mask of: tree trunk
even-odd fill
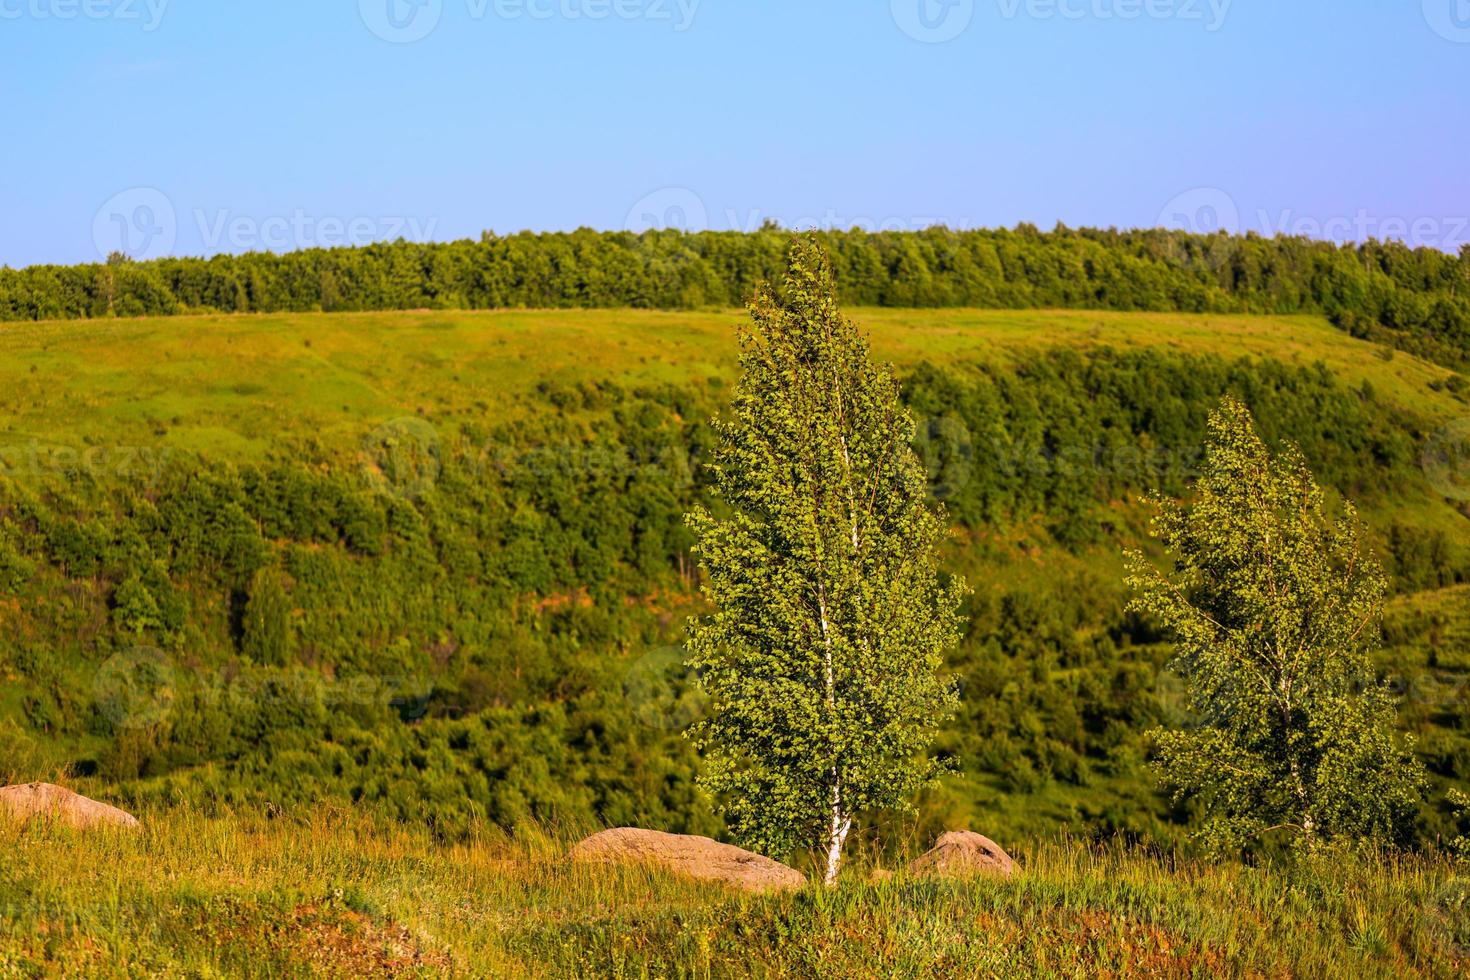
[[[1302,817],[1301,828],[1308,849],[1314,848],[1316,823],[1312,814],[1307,791],[1301,772],[1295,749],[1289,748],[1291,755],[1289,766],[1294,788],[1301,810]],[[1291,718],[1292,707],[1290,697],[1290,684],[1284,675],[1278,684],[1283,698],[1281,711],[1285,736],[1290,744]]]
[[[852,818],[843,811],[840,780],[834,776],[831,817],[824,885],[830,887],[836,884],[840,869],[844,844],[852,825]]]
[[[835,885],[840,868],[843,847],[852,824],[851,817],[845,811],[842,796],[842,779],[840,769],[834,764],[832,771],[831,823],[829,828],[827,861],[824,884],[830,886]],[[825,589],[819,582],[818,590],[819,616],[825,651],[825,686],[826,702],[829,710],[835,710],[835,677],[830,630],[826,608]]]

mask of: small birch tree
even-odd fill
[[[1200,723],[1192,729],[1156,732],[1159,770],[1179,798],[1192,795],[1203,803],[1208,819],[1201,836],[1220,850],[1237,847],[1269,831],[1286,830],[1305,847],[1339,836],[1391,839],[1414,813],[1422,781],[1418,765],[1394,737],[1395,703],[1370,664],[1386,584],[1376,560],[1361,546],[1359,521],[1350,502],[1336,521],[1324,515],[1324,497],[1295,446],[1273,457],[1256,433],[1248,409],[1231,398],[1211,415],[1203,471],[1190,507],[1160,500],[1153,530],[1174,558],[1173,575],[1164,575],[1135,551],[1128,555],[1134,609],[1154,616],[1176,636],[1174,668],[1188,684],[1189,707]]]
[[[958,641],[961,582],[940,583],[934,551],[948,529],[941,510],[927,506],[926,471],[910,445],[914,427],[889,368],[874,366],[862,335],[839,312],[832,272],[819,246],[811,239],[794,243],[782,302],[762,288],[751,307],[752,324],[741,336],[742,377],[734,393],[732,417],[717,424],[719,439],[712,458],[716,493],[730,508],[722,520],[701,509],[688,516],[706,578],[703,590],[716,611],[689,626],[690,661],[710,698],[710,716],[690,731],[706,755],[705,787],[721,801],[729,826],[744,843],[772,854],[800,846],[818,846],[826,853],[825,882],[835,883],[854,820],[865,810],[908,807],[913,793],[934,779],[942,767],[925,755],[935,731],[955,713],[957,695],[937,674],[944,651]]]

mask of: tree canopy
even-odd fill
[[[1357,514],[1349,502],[1335,519],[1325,514],[1324,496],[1294,445],[1273,456],[1256,433],[1248,409],[1229,397],[1210,419],[1205,461],[1194,499],[1187,507],[1161,500],[1154,530],[1174,558],[1174,575],[1163,574],[1136,552],[1130,554],[1135,609],[1155,616],[1176,638],[1175,668],[1187,680],[1194,727],[1157,733],[1160,772],[1180,792],[1201,798],[1210,817],[1203,834],[1219,847],[1236,846],[1274,830],[1287,830],[1306,845],[1341,836],[1389,839],[1403,834],[1417,804],[1421,774],[1395,736],[1395,705],[1367,658],[1378,629],[1386,583],[1377,562],[1361,543]]]
[[[715,493],[732,511],[724,520],[701,508],[691,514],[698,556],[709,577],[703,590],[716,611],[690,627],[691,660],[711,698],[712,715],[693,730],[709,761],[704,784],[722,798],[732,829],[749,843],[778,853],[815,843],[827,854],[827,883],[836,880],[847,836],[861,811],[902,806],[941,769],[924,751],[958,704],[953,690],[938,675],[942,653],[958,641],[960,582],[941,583],[933,552],[948,530],[942,510],[927,505],[927,473],[911,447],[914,425],[889,368],[872,364],[864,338],[839,312],[831,270],[818,243],[807,238],[795,244],[782,302],[762,291],[751,308],[753,326],[742,336],[741,375],[730,419],[720,423],[714,457]]]

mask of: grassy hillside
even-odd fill
[[[121,443],[162,451],[216,451],[254,460],[306,438],[348,455],[374,426],[403,415],[421,414],[452,432],[461,419],[511,418],[537,408],[526,397],[544,382],[614,381],[626,386],[734,378],[735,330],[744,318],[740,312],[585,311],[416,312],[178,317],[8,324],[1,330],[0,445],[50,444],[72,447]],[[1447,369],[1346,335],[1320,318],[1105,312],[857,309],[850,314],[870,332],[875,355],[909,367],[920,362],[1010,364],[1019,352],[1056,347],[1138,349],[1223,357],[1258,357],[1300,367],[1322,362],[1348,387],[1368,381],[1384,398],[1434,424],[1464,416],[1466,401],[1432,387],[1456,376]]]
[[[812,233],[831,258],[842,301],[849,306],[904,308],[1066,309],[1322,315],[1351,336],[1366,337],[1463,370],[1470,355],[1470,258],[1390,241],[1340,245],[1303,237],[1187,233],[1164,230],[1039,229],[1023,224],[1014,229],[956,230],[938,226],[909,232],[825,231]],[[334,248],[133,262],[120,254],[93,265],[0,268],[0,321],[235,313],[286,313],[432,309],[715,309],[748,301],[757,282],[780,282],[793,233],[770,224],[749,232],[598,232],[485,234],[477,241],[380,243],[360,248]]]
[[[733,374],[739,314],[618,311],[247,315],[7,324],[0,332],[0,724],[0,779],[56,775],[134,805],[299,809],[327,795],[431,825],[444,839],[461,839],[477,822],[598,821],[715,833],[720,827],[690,782],[698,764],[678,730],[700,710],[676,649],[695,583],[680,514],[706,491],[698,463]],[[934,484],[957,526],[946,564],[976,585],[968,636],[951,660],[966,709],[938,750],[956,756],[965,774],[922,802],[919,831],[970,824],[1007,844],[1055,831],[1176,843],[1186,837],[1192,813],[1160,796],[1146,770],[1151,726],[1184,722],[1161,636],[1123,611],[1118,552],[1142,537],[1144,490],[1185,493],[1207,412],[1227,390],[1251,403],[1268,438],[1298,440],[1324,483],[1358,500],[1396,587],[1381,664],[1405,691],[1403,714],[1436,778],[1419,833],[1423,845],[1457,831],[1442,788],[1470,779],[1470,715],[1461,689],[1470,673],[1470,544],[1461,473],[1421,462],[1432,436],[1470,413],[1464,379],[1447,369],[1348,335],[1319,318],[1083,312],[853,311],[903,377]]]
[[[0,970],[4,975],[171,976],[336,976],[653,977],[1260,976],[1461,977],[1467,961],[1466,880],[1447,862],[1418,858],[1334,857],[1288,870],[1175,861],[1073,842],[1028,842],[1015,854],[1023,869],[1012,879],[868,881],[873,856],[858,855],[853,875],[835,892],[814,888],[781,897],[752,897],[634,867],[594,868],[567,864],[562,843],[527,828],[514,840],[483,826],[457,846],[435,842],[420,826],[380,825],[342,811],[318,809],[291,821],[236,814],[213,820],[185,810],[145,815],[145,831],[99,838],[39,827],[22,832],[0,825]]]

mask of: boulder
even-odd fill
[[[704,837],[672,834],[633,828],[617,828],[595,834],[573,846],[569,856],[574,861],[642,862],[659,866],[673,872],[704,881],[715,881],[753,892],[779,891],[801,889],[807,882],[802,873],[770,858]]]
[[[137,819],[121,809],[90,799],[58,786],[46,783],[31,783],[0,787],[0,814],[24,822],[34,820],[49,820],[65,826],[77,828],[115,827],[133,828],[138,826]]]
[[[909,870],[914,875],[960,875],[978,873],[987,873],[1007,877],[1014,873],[1015,867],[1013,860],[1001,847],[982,835],[967,831],[944,833],[931,849],[910,863]]]

